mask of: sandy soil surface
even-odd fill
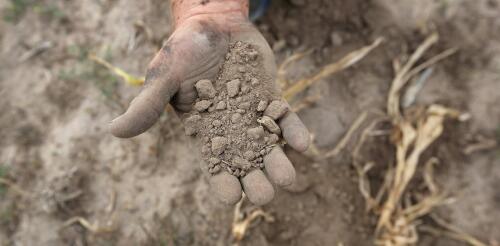
[[[11,182],[0,184],[0,245],[230,245],[233,208],[220,205],[210,194],[207,180],[200,170],[201,156],[184,133],[180,120],[172,113],[165,113],[158,124],[146,133],[127,141],[115,138],[106,131],[107,123],[122,112],[140,88],[126,85],[106,69],[87,58],[89,54],[95,54],[132,74],[143,75],[149,61],[172,31],[168,1],[153,0],[35,1],[0,1],[3,18],[0,27],[0,178]],[[317,0],[313,1],[275,0],[266,15],[256,23],[275,51],[278,64],[294,53],[312,49],[312,53],[289,67],[287,76],[292,79],[310,75],[326,64],[336,61],[349,52],[369,44],[378,37],[384,37],[386,41],[353,67],[322,80],[301,94],[301,98],[319,95],[319,99],[298,112],[314,137],[314,144],[322,151],[331,150],[363,111],[384,111],[393,71],[393,59],[407,57],[433,31],[440,33],[440,42],[426,54],[427,59],[447,48],[459,48],[454,55],[433,66],[432,74],[416,98],[416,105],[442,104],[471,114],[471,118],[467,123],[446,122],[444,135],[425,153],[441,160],[435,171],[438,185],[455,198],[453,203],[439,207],[435,213],[487,244],[498,245],[500,238],[500,153],[498,145],[467,152],[473,144],[500,140],[500,0],[409,0]],[[376,221],[373,215],[365,212],[365,202],[358,189],[358,180],[349,154],[353,147],[351,143],[338,156],[319,161],[312,157],[287,150],[296,168],[298,181],[292,192],[279,190],[274,201],[262,208],[274,218],[273,222],[260,219],[253,222],[259,225],[248,230],[240,245],[372,245]],[[367,151],[377,164],[369,178],[381,184],[383,167],[394,161],[389,135],[381,134],[369,141],[371,147]],[[421,232],[418,245],[467,245],[444,237]],[[248,202],[243,205],[243,213],[255,209]],[[433,223],[424,218],[421,223]]]

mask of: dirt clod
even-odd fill
[[[203,99],[209,99],[215,97],[216,93],[216,92],[211,81],[209,80],[199,80],[195,85],[195,87],[198,93],[198,96]]]
[[[234,97],[239,93],[240,85],[240,81],[238,78],[227,83],[227,89],[229,97]]]
[[[201,112],[207,110],[212,104],[212,102],[208,100],[204,100],[197,102],[194,106],[194,108],[199,112]]]
[[[288,111],[288,107],[283,101],[279,100],[276,100],[271,102],[264,112],[264,115],[268,116],[274,120],[276,120],[280,118],[282,116]]]
[[[261,101],[260,101],[257,107],[257,111],[261,112],[265,110],[267,108],[268,102],[264,100],[263,100]]]
[[[223,153],[228,144],[228,142],[226,138],[224,137],[214,137],[211,141],[212,144],[211,145],[212,153],[215,155],[219,155]]]
[[[252,139],[254,140],[258,140],[259,139],[264,135],[264,131],[263,127],[259,126],[259,127],[252,128],[247,130],[247,136]]]
[[[195,86],[199,96],[194,105],[193,109],[185,116],[186,134],[191,135],[198,135],[205,143],[202,147],[202,155],[208,166],[208,172],[212,175],[224,170],[237,177],[242,177],[255,168],[263,168],[263,158],[279,140],[280,129],[273,119],[263,114],[267,111],[273,118],[278,118],[286,112],[286,104],[280,101],[278,96],[271,94],[269,88],[265,88],[266,83],[274,83],[271,77],[267,75],[262,65],[262,59],[254,56],[259,52],[250,45],[239,42],[233,44],[215,81],[205,80],[198,81]],[[266,111],[268,107],[268,102],[272,102],[273,108]],[[264,118],[265,124],[259,122]]]
[[[257,121],[262,124],[265,128],[271,132],[276,134],[279,135],[281,134],[281,130],[277,124],[271,117],[267,116],[263,116],[262,118]]]

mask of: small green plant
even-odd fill
[[[6,177],[8,173],[8,169],[6,167],[2,166],[0,166],[0,179],[4,178]],[[7,190],[7,188],[4,184],[0,183],[0,197],[3,197],[5,194]]]
[[[33,11],[40,14],[40,15],[49,19],[50,20],[55,20],[59,21],[64,19],[65,17],[66,19],[66,14],[57,6],[53,4],[38,4],[33,7]]]
[[[10,0],[10,6],[9,6],[3,10],[3,17],[5,21],[10,22],[15,22],[19,21],[33,2],[34,1],[28,0]]]
[[[23,17],[27,11],[31,10],[46,18],[50,20],[56,20],[60,21],[67,17],[66,15],[60,8],[53,4],[40,3],[34,0],[10,0],[10,5],[3,10],[3,19],[8,22],[15,23],[19,21]]]

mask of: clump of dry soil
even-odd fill
[[[288,111],[288,105],[265,89],[263,85],[273,81],[266,81],[265,73],[262,63],[262,58],[257,50],[249,44],[241,42],[231,44],[224,63],[215,81],[205,80],[198,81],[195,86],[199,96],[184,122],[187,135],[196,135],[203,140],[202,155],[208,166],[209,174],[215,174],[221,171],[226,171],[235,176],[242,177],[254,168],[263,168],[263,157],[276,145],[281,143],[280,139],[281,131],[276,121]]]

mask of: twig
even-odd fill
[[[297,94],[309,87],[316,82],[339,71],[343,70],[357,63],[374,49],[380,45],[383,41],[383,38],[377,38],[372,44],[350,53],[337,62],[328,65],[324,67],[315,75],[309,78],[306,78],[298,81],[284,91],[284,99],[290,100],[294,98]]]
[[[269,214],[265,212],[261,209],[255,209],[247,216],[245,218],[241,212],[241,208],[244,201],[246,197],[244,194],[242,198],[236,205],[234,211],[232,229],[232,235],[235,240],[236,245],[243,239],[248,229],[253,221],[262,216],[266,222],[274,222],[274,218]]]
[[[84,227],[86,229],[94,233],[107,233],[115,231],[116,228],[112,227],[114,226],[99,226],[98,222],[93,224],[89,222],[89,221],[82,217],[76,216],[78,217],[73,217],[64,222],[62,226],[61,225],[61,229],[63,229],[72,225],[73,224],[77,223]]]
[[[410,77],[406,76],[414,65],[420,58],[432,45],[438,41],[439,37],[437,33],[434,33],[425,40],[417,49],[411,56],[407,62],[397,73],[391,84],[391,88],[389,93],[387,105],[388,114],[392,118],[397,121],[401,120],[401,115],[399,110],[399,106],[400,90],[404,87]]]
[[[346,146],[349,141],[352,137],[352,136],[355,132],[363,123],[366,120],[368,113],[365,111],[356,118],[356,119],[347,132],[342,138],[339,143],[335,146],[335,148],[331,150],[324,154],[323,159],[329,158],[338,155]]]
[[[429,226],[421,226],[420,230],[431,233],[438,236],[445,236],[458,241],[461,241],[473,246],[488,246],[488,244],[482,242],[476,238],[468,234],[457,228],[448,222],[434,214],[431,214],[430,217],[440,226],[445,229],[434,228]]]
[[[277,79],[279,84],[284,88],[289,85],[289,81],[286,79],[286,75],[288,66],[313,52],[313,48],[304,52],[301,52],[294,54],[287,58],[285,60],[279,67],[277,73]]]

